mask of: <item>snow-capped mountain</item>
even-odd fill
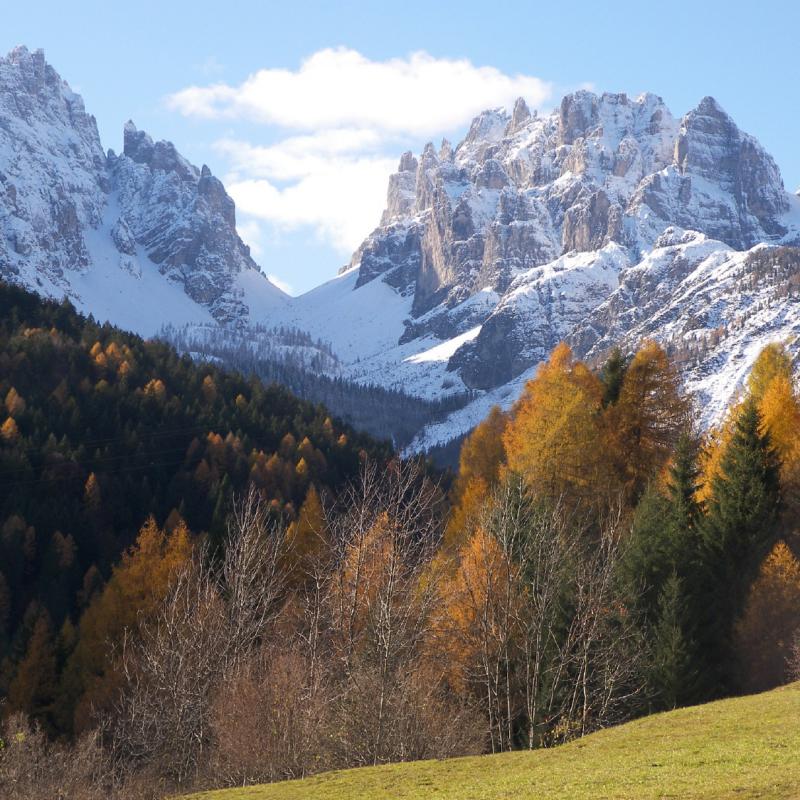
[[[495,403],[508,407],[558,340],[568,340],[580,356],[598,360],[616,343],[631,348],[648,336],[665,342],[685,362],[690,387],[698,392],[707,424],[718,417],[763,343],[800,333],[800,198],[785,191],[776,163],[753,137],[742,132],[712,97],[678,120],[656,95],[571,93],[550,114],[536,114],[520,98],[510,113],[500,109],[480,113],[459,145],[426,146],[418,157],[406,152],[389,184],[383,218],[338,277],[300,297],[290,299],[265,278],[236,232],[234,203],[209,169],[192,167],[169,142],[155,142],[131,123],[125,127],[123,153],[103,152],[94,119],[39,52],[18,48],[0,62],[0,276],[52,296],[68,295],[80,309],[147,335],[178,333],[182,347],[212,355],[214,342],[291,359],[293,342],[301,342],[297,361],[336,379],[398,391],[430,402],[448,397],[447,414],[422,427],[409,448],[422,451],[467,433]]]
[[[376,281],[392,288],[409,313],[395,351],[402,380],[414,386],[408,367],[423,360],[429,367],[417,390],[429,392],[436,377],[447,383],[446,391],[477,390],[479,397],[446,421],[421,432],[414,447],[436,445],[476,424],[494,402],[508,406],[555,344],[566,338],[580,356],[598,358],[617,342],[632,347],[643,338],[657,338],[684,353],[692,353],[689,384],[700,392],[707,423],[718,417],[763,342],[794,335],[797,325],[792,276],[800,272],[800,251],[780,247],[800,245],[800,200],[785,190],[776,164],[753,137],[741,131],[713,98],[707,98],[678,121],[659,98],[647,93],[633,100],[623,95],[580,92],[565,97],[558,109],[544,116],[531,113],[521,98],[510,115],[501,109],[481,113],[456,149],[445,141],[438,151],[429,143],[418,159],[406,153],[389,185],[387,205],[380,225],[358,249],[343,279],[354,273],[355,295]],[[752,312],[764,305],[774,310],[767,315]],[[781,287],[770,279],[779,271],[783,275]]]
[[[45,61],[44,53],[19,47],[0,60],[0,277],[17,282],[51,296],[67,296],[81,309],[145,334],[153,334],[166,320],[240,325],[256,321],[285,302],[286,296],[263,276],[236,232],[233,202],[206,166],[201,171],[184,160],[170,142],[155,142],[129,122],[124,131],[124,149],[120,155],[103,151],[94,118],[85,111],[83,102]]]

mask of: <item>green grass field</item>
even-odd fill
[[[194,795],[195,800],[370,800],[381,797],[402,800],[486,800],[498,798],[624,798],[632,800],[666,798],[800,798],[800,682],[762,695],[727,700],[655,715],[548,750],[380,766],[327,773],[308,779]]]

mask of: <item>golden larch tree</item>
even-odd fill
[[[575,360],[569,347],[562,343],[555,348],[548,362],[542,365],[534,378],[526,386],[522,396],[514,408],[503,438],[509,468],[520,474],[536,493],[553,498],[566,497],[594,504],[602,503],[608,492],[607,449],[604,445],[601,427],[602,384],[584,363]]]
[[[736,649],[740,665],[742,688],[752,692],[766,690],[787,681],[787,664],[794,639],[800,630],[800,562],[783,541],[778,541],[764,561],[750,591],[744,612],[735,629]]]

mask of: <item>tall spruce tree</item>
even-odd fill
[[[716,693],[730,692],[736,688],[732,668],[731,638],[735,621],[742,613],[748,589],[758,571],[759,566],[775,541],[780,504],[779,463],[768,434],[762,432],[760,415],[755,401],[751,398],[743,404],[736,421],[733,434],[721,460],[721,469],[712,482],[707,512],[702,527],[704,598],[701,641],[708,662],[709,674],[715,685]]]
[[[612,351],[605,363],[602,369],[600,377],[603,384],[603,407],[615,404],[619,398],[625,375],[629,363],[629,359],[625,357],[619,347],[615,347]]]
[[[657,620],[651,632],[651,655],[648,677],[654,708],[669,710],[694,701],[700,696],[695,645],[690,633],[692,625],[684,584],[674,571],[666,580],[659,594]]]
[[[695,637],[695,621],[701,600],[698,590],[697,567],[700,554],[699,525],[701,510],[696,498],[698,477],[696,438],[686,433],[679,439],[664,489],[651,484],[636,509],[629,546],[624,564],[624,578],[632,607],[637,608],[650,653],[649,686],[653,708],[668,709],[697,700],[703,695],[699,680],[700,664]]]
[[[697,449],[695,439],[687,433],[679,439],[664,491],[651,484],[636,509],[625,565],[628,582],[632,590],[639,592],[635,603],[643,612],[649,624],[654,624],[659,612],[660,597],[666,582],[673,573],[688,587],[694,587],[697,561],[700,549],[698,526],[701,510],[696,498],[698,475],[696,455]]]

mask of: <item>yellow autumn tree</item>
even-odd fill
[[[118,681],[112,657],[114,647],[120,644],[126,630],[135,631],[142,622],[151,618],[168,591],[171,581],[177,570],[188,562],[192,551],[191,535],[182,520],[168,535],[151,516],[142,527],[133,547],[125,553],[103,590],[95,596],[81,619],[79,643],[71,658],[69,668],[74,674],[90,676],[77,703],[75,715],[75,726],[78,731],[91,724],[93,715],[92,708],[99,709],[109,702]]]
[[[625,373],[617,403],[608,407],[606,420],[609,443],[614,449],[617,471],[623,479],[630,496],[635,499],[648,483],[667,463],[681,434],[689,424],[691,410],[689,401],[682,389],[680,374],[663,349],[653,341],[644,344],[635,355]]]
[[[752,367],[747,383],[749,393],[758,403],[764,397],[772,381],[778,377],[785,377],[791,380],[792,374],[792,364],[790,355],[782,343],[770,343],[762,349]]]
[[[765,690],[784,683],[787,679],[787,663],[794,638],[800,630],[800,562],[783,541],[779,541],[764,561],[750,591],[743,616],[736,625],[735,636],[736,651],[738,655],[743,689],[753,692]]]
[[[159,379],[152,379],[144,386],[144,394],[149,397],[153,397],[159,401],[163,401],[166,396],[166,387],[163,381]]]
[[[25,401],[15,388],[11,386],[5,398],[5,406],[10,417],[14,417],[24,412],[26,407]]]
[[[441,629],[437,634],[442,644],[449,667],[449,681],[462,692],[468,683],[496,662],[507,639],[511,634],[509,623],[515,590],[512,565],[506,559],[496,539],[482,528],[478,528],[460,549],[456,569],[442,593],[445,599],[444,612],[441,618]]]
[[[705,503],[710,499],[713,484],[715,477],[721,474],[723,458],[736,428],[736,424],[744,404],[740,400],[729,407],[722,421],[705,435],[699,458],[700,479],[697,494],[698,502]]]
[[[701,461],[702,479],[699,495],[701,499],[707,499],[711,483],[720,470],[720,464],[746,397],[755,399],[761,419],[762,432],[769,433],[771,443],[777,452],[781,462],[781,480],[784,498],[790,506],[800,506],[800,399],[794,384],[791,359],[784,345],[773,343],[764,348],[755,361],[747,381],[747,394],[732,405],[722,423],[709,434]]]
[[[794,380],[791,358],[783,345],[772,344],[763,349],[755,363],[748,382],[751,394],[757,400],[762,422],[763,431],[769,433],[771,442],[779,456],[781,464],[781,481],[785,502],[793,509],[800,507],[800,401]]]
[[[312,571],[319,558],[324,555],[328,540],[325,513],[317,491],[313,484],[309,488],[297,519],[289,525],[286,537],[288,570],[291,582],[299,582]]]
[[[522,476],[535,492],[541,495],[596,504],[606,498],[609,487],[609,472],[601,428],[602,384],[584,363],[575,360],[569,347],[562,343],[555,348],[548,362],[542,365],[534,378],[526,386],[522,396],[514,408],[503,436],[508,466]]]
[[[448,547],[459,546],[467,540],[473,531],[482,509],[485,505],[492,487],[497,483],[506,460],[503,438],[508,418],[496,405],[484,421],[479,424],[465,440],[461,448],[458,475],[453,488],[452,496],[453,506],[445,534],[445,541]]]
[[[350,655],[362,640],[369,626],[371,614],[379,607],[377,600],[387,578],[387,566],[395,555],[392,531],[393,522],[387,513],[383,511],[366,531],[354,533],[347,543],[332,586],[333,626],[337,633],[335,645]]]
[[[0,427],[0,438],[7,443],[12,444],[18,440],[20,434],[18,426],[13,417],[9,416]]]

